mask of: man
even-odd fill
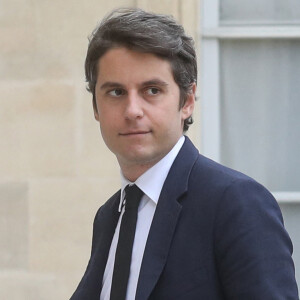
[[[99,122],[102,136],[109,149],[115,154],[120,166],[122,183],[121,189],[100,208],[95,216],[91,257],[86,271],[71,300],[105,300],[110,299],[125,300],[211,300],[218,299],[255,300],[298,299],[298,294],[292,258],[292,244],[284,228],[280,210],[275,200],[268,191],[249,177],[220,165],[200,155],[189,139],[183,135],[192,122],[191,118],[194,107],[197,72],[195,52],[192,39],[187,37],[182,27],[170,17],[148,13],[141,10],[116,10],[105,19],[94,32],[89,44],[85,67],[89,90],[93,95],[94,118]]]

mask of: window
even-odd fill
[[[274,195],[281,206],[288,230],[294,242],[294,259],[298,267],[295,271],[300,282],[300,235],[295,233],[300,230],[300,2],[296,0],[242,0],[238,1],[228,0],[202,0],[201,5],[202,18],[201,37],[201,76],[200,80],[202,133],[201,149],[203,154],[223,164],[246,173],[266,186]]]

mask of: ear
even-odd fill
[[[194,110],[195,105],[195,101],[196,85],[194,82],[191,87],[191,90],[187,97],[186,101],[183,107],[181,108],[182,118],[184,120],[190,117],[192,114]]]
[[[93,97],[93,106],[94,116],[97,121],[99,121],[99,115],[97,106],[96,101],[96,99],[94,95]]]

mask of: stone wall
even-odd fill
[[[98,208],[119,186],[119,170],[115,158],[106,148],[101,139],[98,126],[93,117],[91,96],[85,89],[83,66],[87,47],[87,37],[102,17],[113,8],[123,6],[139,7],[158,12],[173,14],[186,28],[189,33],[196,38],[198,23],[198,0],[96,0],[83,1],[69,0],[1,0],[0,5],[0,185],[0,299],[19,300],[58,300],[68,299],[79,282],[88,261],[90,250],[93,218]],[[190,135],[196,142],[200,126],[193,125]]]

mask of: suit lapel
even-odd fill
[[[94,299],[99,299],[102,285],[102,281],[105,268],[108,256],[111,243],[114,233],[119,217],[118,207],[119,203],[120,196],[120,192],[118,192],[113,196],[111,197],[99,211],[95,219],[94,224],[93,241],[91,258],[89,264],[89,268],[87,269],[86,280],[86,284],[85,288],[96,298]]]
[[[166,262],[178,219],[182,206],[179,201],[182,196],[187,192],[189,175],[193,165],[198,157],[198,151],[186,136],[185,142],[173,164],[167,177],[163,187],[152,223],[147,241],[140,272],[136,296],[136,300],[146,300],[150,295],[157,282]]]

